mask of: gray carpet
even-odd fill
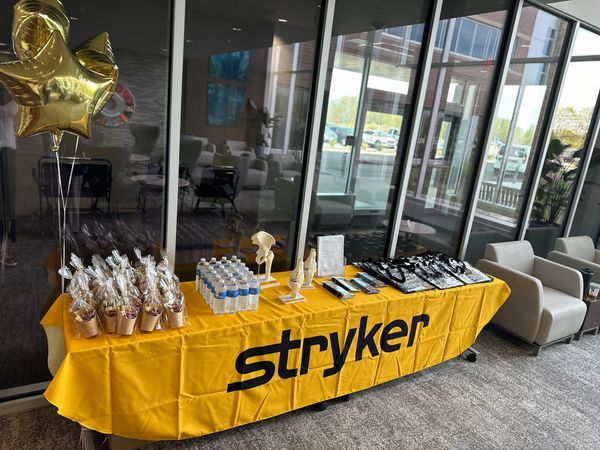
[[[572,344],[559,344],[543,350],[536,359],[527,346],[496,330],[485,329],[476,344],[481,353],[477,364],[456,359],[417,374],[358,393],[347,403],[336,401],[323,413],[312,407],[236,429],[186,441],[157,443],[144,447],[151,450],[178,449],[302,449],[467,448],[538,449],[559,448],[600,449],[600,430],[598,414],[600,403],[600,336],[585,336]],[[19,415],[0,417],[0,449],[77,449],[79,430],[73,423],[55,414],[53,408],[47,407]],[[98,443],[103,442],[103,436],[97,435]]]

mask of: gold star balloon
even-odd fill
[[[23,138],[50,131],[53,139],[53,150],[58,151],[64,131],[87,138],[91,136],[91,120],[106,104],[114,92],[117,83],[118,73],[108,34],[102,33],[81,44],[72,53],[68,46],[69,21],[62,3],[58,0],[20,0],[15,6],[13,26],[13,48],[19,60],[0,64],[0,81],[10,92],[18,108],[17,135]]]

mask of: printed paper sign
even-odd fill
[[[344,235],[334,235],[332,236],[320,236],[317,238],[318,248],[318,265],[318,277],[323,277],[343,275],[345,266],[344,249]]]

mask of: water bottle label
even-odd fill
[[[249,294],[252,295],[258,295],[259,293],[259,288],[249,288]]]
[[[226,292],[224,291],[217,293],[217,298],[222,300],[226,298]]]
[[[245,296],[249,295],[250,290],[248,289],[241,290],[240,288],[239,295],[241,296]]]
[[[227,291],[227,296],[230,297],[238,297],[239,294],[237,290],[235,291]]]

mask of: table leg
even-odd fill
[[[80,440],[83,450],[95,450],[95,444],[94,440],[93,431],[82,426],[81,429]]]
[[[474,347],[470,347],[462,354],[468,362],[476,362],[478,357],[479,353]]]

